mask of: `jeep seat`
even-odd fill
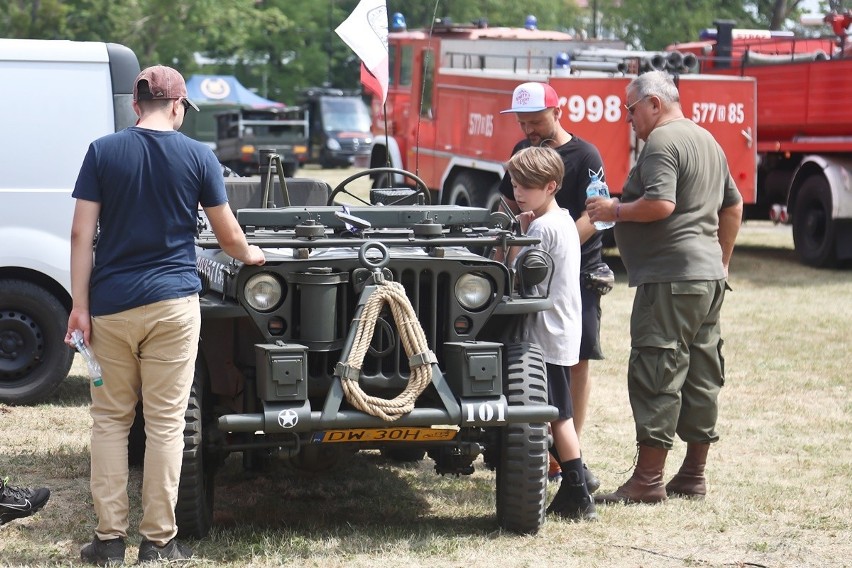
[[[262,208],[263,189],[260,177],[236,177],[224,179],[226,191],[231,209],[235,212],[240,209],[249,208]],[[328,183],[320,180],[307,178],[286,178],[286,183],[292,206],[302,206],[325,205],[331,190]],[[273,186],[270,193],[276,207],[284,207],[284,201],[279,182],[277,178],[273,178]]]

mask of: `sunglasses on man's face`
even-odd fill
[[[192,108],[188,100],[186,99],[181,99],[181,103],[183,106],[185,110],[185,112],[189,112]]]

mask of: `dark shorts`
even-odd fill
[[[570,391],[570,367],[546,363],[548,394],[548,403],[558,409],[559,413],[558,419],[566,419],[573,418],[573,406]]]
[[[587,289],[581,285],[582,315],[582,334],[579,355],[579,360],[600,360],[604,358],[601,348],[600,341],[600,327],[601,317],[600,296],[596,291]]]

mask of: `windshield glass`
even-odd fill
[[[371,120],[368,108],[359,97],[324,97],[321,102],[323,120],[327,131],[342,131],[369,132],[371,127]]]

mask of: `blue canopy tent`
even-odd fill
[[[206,143],[215,149],[216,143],[216,114],[221,112],[238,108],[267,108],[284,107],[282,103],[266,99],[255,94],[240,84],[234,76],[222,75],[192,75],[187,82],[188,98],[198,105],[199,112],[186,113],[181,131],[192,138]]]
[[[187,88],[189,99],[200,106],[208,104],[231,105],[236,105],[254,108],[283,107],[282,103],[263,98],[244,87],[234,76],[222,75],[192,75],[187,82]]]

